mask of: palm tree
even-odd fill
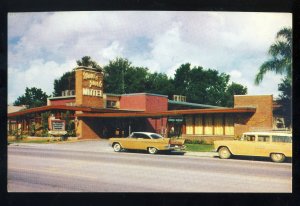
[[[258,72],[255,78],[255,84],[258,85],[262,81],[264,76],[267,72],[272,71],[276,73],[277,74],[284,74],[288,80],[291,85],[292,73],[292,28],[283,28],[277,33],[275,43],[271,45],[268,52],[271,57],[268,61],[264,62],[260,67]]]

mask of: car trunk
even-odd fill
[[[184,144],[185,140],[186,139],[169,139],[169,144],[174,145],[182,146]]]

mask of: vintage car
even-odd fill
[[[214,141],[214,150],[218,152],[221,159],[226,159],[231,157],[231,155],[259,156],[266,157],[270,157],[272,161],[277,162],[283,162],[285,159],[285,157],[292,157],[292,133],[272,132],[248,132],[243,134],[240,140],[222,140]]]
[[[165,151],[178,150],[185,150],[184,139],[176,139],[164,138],[160,135],[155,133],[143,132],[133,132],[129,137],[121,138],[110,138],[109,141],[115,152],[119,152],[123,149],[142,150],[147,150],[150,154],[154,154],[161,150]]]

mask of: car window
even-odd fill
[[[138,138],[138,134],[136,133],[131,133],[133,134],[129,137],[134,138]]]
[[[258,142],[269,142],[270,140],[270,136],[266,135],[258,135]]]
[[[151,136],[150,134],[151,138],[156,139],[164,138],[160,135],[156,134],[151,134]]]
[[[275,142],[279,142],[292,143],[292,137],[290,136],[283,136],[273,135],[272,137],[272,141]]]
[[[147,139],[151,139],[148,135],[141,133],[134,133],[132,136],[132,138],[140,138]]]
[[[255,135],[245,135],[243,140],[246,141],[255,141]]]

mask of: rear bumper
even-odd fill
[[[175,146],[171,145],[173,146],[166,146],[166,150],[185,150],[186,148],[186,146],[184,145],[178,146],[180,145],[173,145]]]

